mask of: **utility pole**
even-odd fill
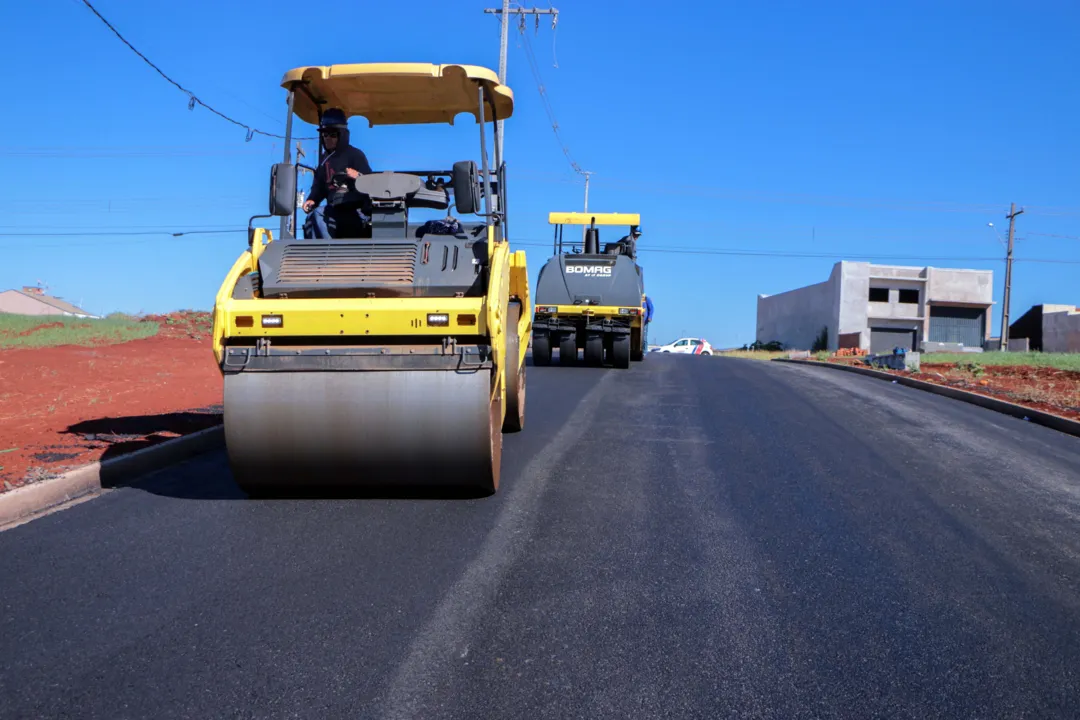
[[[499,67],[498,74],[500,83],[506,85],[506,79],[509,20],[509,16],[515,15],[523,19],[527,15],[536,16],[538,25],[540,15],[553,15],[553,23],[557,22],[558,10],[554,8],[542,9],[533,8],[529,9],[521,7],[510,9],[510,0],[503,0],[501,8],[488,8],[484,10],[485,14],[499,14],[501,24]],[[497,120],[498,129],[498,148],[499,156],[504,158],[503,150],[504,134],[503,120]]]
[[[1024,212],[1023,208],[1017,212],[1015,203],[1011,203],[1010,212],[1007,216],[1009,223],[1004,294],[1002,314],[1001,345],[1001,351],[1007,351],[1009,338],[1009,318],[1011,287],[1011,277],[1013,258],[1015,217]]]
[[[508,45],[508,40],[510,0],[503,0],[500,15],[500,51],[498,73],[500,83],[505,84],[506,80],[506,72]]]

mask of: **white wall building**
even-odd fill
[[[93,318],[97,317],[63,300],[47,295],[39,288],[29,286],[19,290],[13,289],[0,292],[0,313],[6,313],[22,315],[61,315],[82,318]]]
[[[993,287],[993,271],[878,265],[862,262],[841,261],[835,265],[829,279],[824,282],[778,294],[758,296],[756,340],[763,343],[778,341],[793,349],[810,349],[824,328],[827,333],[827,349],[859,348],[875,352],[890,352],[896,345],[919,351],[925,342],[954,343],[981,349],[990,336]]]

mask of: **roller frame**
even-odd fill
[[[484,129],[487,122],[497,127],[492,93],[504,92],[490,81],[476,83],[482,164],[481,184],[484,207],[472,210],[487,222],[486,291],[480,296],[388,297],[336,288],[336,297],[260,297],[260,257],[274,239],[269,229],[249,227],[248,250],[238,257],[220,287],[214,305],[213,351],[224,381],[226,443],[235,478],[252,494],[315,485],[343,485],[353,489],[406,486],[467,488],[490,494],[499,488],[503,431],[519,430],[524,420],[524,362],[533,316],[524,251],[511,252],[506,237],[505,167],[496,130],[495,170],[489,171]],[[271,184],[271,216],[290,213],[294,227],[297,219],[287,192],[277,193]],[[290,84],[286,136],[290,136],[295,97],[309,90],[299,82]],[[450,314],[451,322],[443,327],[429,326],[428,314]],[[280,326],[259,324],[267,314],[283,316]],[[285,142],[285,166],[292,162]],[[282,234],[289,225],[283,215]]]

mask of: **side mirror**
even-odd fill
[[[296,169],[291,163],[277,163],[272,166],[271,174],[269,204],[269,211],[272,216],[287,217],[293,215],[296,205]]]
[[[476,163],[472,161],[462,161],[454,164],[453,171],[453,184],[455,207],[458,213],[464,215],[477,213],[480,208],[480,185]]]

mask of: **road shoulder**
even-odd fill
[[[1075,421],[1055,414],[957,388],[920,380],[905,375],[841,364],[780,358],[770,361],[805,366],[828,368],[862,375],[896,383],[978,406],[1050,428],[1080,438],[1080,422]]]
[[[89,464],[56,477],[16,488],[0,495],[0,531],[9,529],[92,498],[110,489],[127,484],[137,478],[221,446],[224,440],[223,428],[218,426],[178,438],[169,440],[117,457]]]

